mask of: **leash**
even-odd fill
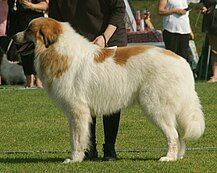
[[[39,153],[50,154],[65,153],[69,153],[72,151],[68,150],[39,150],[35,151],[29,150],[22,150],[18,151],[12,150],[0,150],[0,154],[32,154]],[[138,149],[125,149],[115,150],[118,152],[132,152],[136,153],[143,152],[155,151],[156,152],[163,151],[167,151],[167,148],[142,148]],[[187,150],[185,151],[192,151],[209,152],[217,152],[217,147],[190,147],[185,149]]]
[[[200,19],[201,13],[199,13],[196,20],[195,25],[195,27],[197,27],[199,19]]]

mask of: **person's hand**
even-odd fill
[[[179,15],[183,15],[186,14],[187,11],[183,9],[178,8],[174,8],[174,12]]]
[[[201,9],[201,13],[204,14],[205,14],[209,11],[208,10],[204,5]]]
[[[32,1],[26,0],[20,0],[20,2],[25,9],[29,9],[34,10],[33,3],[30,2]]]
[[[102,35],[101,35],[97,37],[96,37],[94,41],[93,42],[93,43],[98,45],[103,48],[104,48],[106,44],[104,39]]]
[[[190,40],[194,40],[195,37],[193,32],[191,31],[189,35],[190,39]]]

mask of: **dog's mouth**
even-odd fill
[[[32,54],[34,52],[35,46],[33,42],[28,42],[24,43],[18,50],[17,53],[19,53],[24,56],[27,55]]]

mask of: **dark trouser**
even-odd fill
[[[21,56],[22,63],[25,76],[26,75],[36,75],[35,69],[34,66],[34,53],[31,54],[23,56]]]
[[[177,54],[181,56],[186,59],[189,63],[191,62],[188,55],[189,41],[189,34],[184,34],[172,33],[166,30],[164,30],[163,33],[163,40],[165,44],[165,48],[172,51]]]
[[[119,124],[120,118],[120,112],[118,112],[113,114],[112,114],[108,116],[104,116],[103,119],[104,133],[104,137],[105,145],[110,145],[114,147],[115,144],[118,131]],[[91,144],[94,148],[96,145],[96,119],[94,116],[92,119],[92,123],[90,127],[90,138]]]

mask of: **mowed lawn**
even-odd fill
[[[187,144],[188,149],[185,158],[176,162],[161,163],[157,160],[166,153],[166,141],[161,132],[147,120],[137,105],[133,106],[122,111],[121,122],[117,142],[117,152],[119,160],[112,162],[101,162],[102,154],[103,134],[101,117],[97,119],[97,137],[99,154],[100,158],[95,161],[85,161],[81,163],[71,164],[63,164],[64,159],[70,156],[69,150],[70,150],[69,142],[68,127],[66,119],[62,113],[50,101],[42,89],[22,90],[15,87],[1,87],[0,94],[0,172],[77,172],[75,173],[84,172],[149,172],[165,172],[163,173],[190,172],[200,173],[209,172],[216,172],[217,170],[217,84],[209,84],[201,82],[197,82],[196,87],[203,106],[203,110],[206,117],[206,130],[204,136],[197,141],[188,141]]]

